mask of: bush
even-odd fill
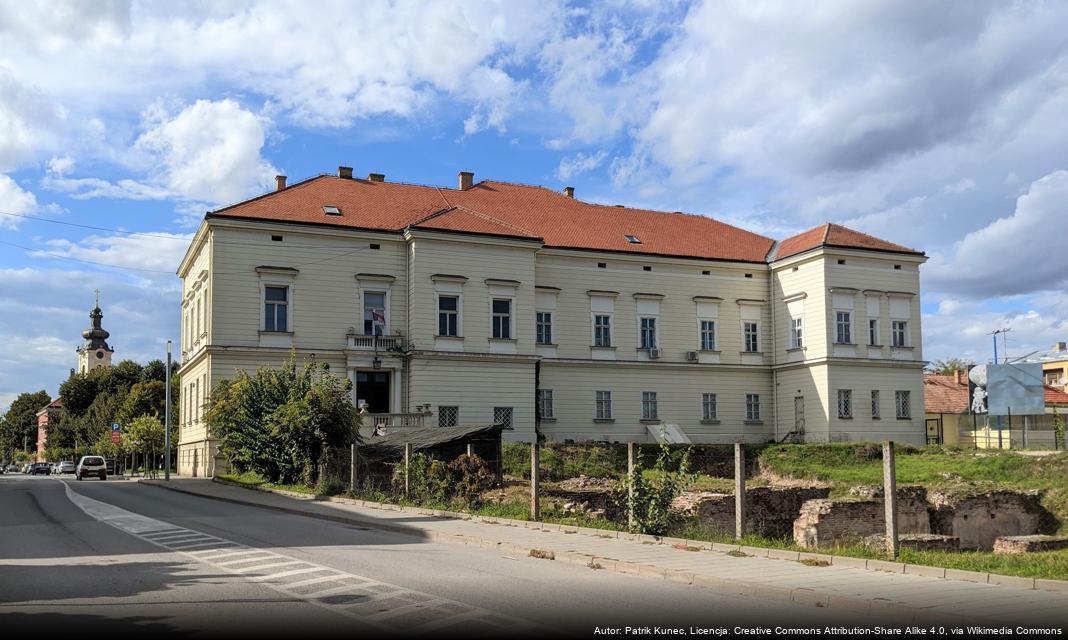
[[[348,488],[346,484],[342,479],[335,475],[325,474],[320,479],[315,491],[316,495],[323,496],[334,496],[345,492]]]
[[[415,454],[409,459],[408,498],[420,502],[435,504],[447,504],[460,501],[466,507],[472,508],[481,505],[481,494],[495,485],[495,475],[481,457],[462,455],[450,462],[433,459],[423,454]],[[403,493],[405,468],[403,462],[394,467],[393,482],[394,490],[399,493]]]
[[[671,448],[665,444],[661,448],[653,469],[655,478],[647,479],[642,471],[642,453],[639,448],[633,472],[627,475],[621,485],[618,501],[625,505],[631,532],[655,535],[665,535],[679,519],[679,515],[672,508],[673,501],[691,486],[696,477],[690,473],[689,450],[685,450],[676,464]]]

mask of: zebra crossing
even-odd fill
[[[277,553],[140,515],[77,493],[65,481],[67,497],[90,516],[159,547],[270,588],[291,598],[301,600],[355,620],[364,625],[387,632],[462,631],[466,634],[500,634],[502,628],[515,635],[531,634],[538,629],[533,623],[474,606]]]

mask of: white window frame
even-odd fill
[[[837,389],[837,403],[838,419],[853,419],[853,406],[852,389]]]
[[[463,299],[463,295],[458,292],[454,293],[450,292],[435,292],[435,337],[458,338],[463,337],[463,324],[462,319]],[[456,298],[457,302],[457,309],[454,311],[444,312],[455,314],[456,320],[456,335],[440,334],[440,316],[442,312],[440,308],[440,301],[442,297]]]
[[[700,318],[697,320],[698,334],[698,342],[699,350],[704,351],[718,351],[717,347],[718,343],[718,323],[717,319],[711,318]],[[712,327],[709,333],[704,327],[704,323],[711,323]],[[705,336],[710,336],[711,340],[711,345],[706,344]]]
[[[363,316],[366,306],[366,294],[383,294],[384,314],[384,319],[383,336],[391,335],[391,316],[390,312],[391,302],[391,288],[382,286],[374,287],[365,287],[361,286],[359,289],[359,333],[362,335],[374,335],[372,330],[371,334],[363,333],[365,320]]]
[[[613,420],[612,392],[609,390],[597,390],[595,393],[595,419],[600,420]]]
[[[597,348],[610,348],[614,346],[614,339],[613,332],[614,326],[613,312],[591,312],[591,345]],[[607,330],[608,336],[607,344],[597,344],[597,317],[606,317],[608,320]]]
[[[717,421],[718,419],[718,405],[716,393],[707,392],[702,394],[702,421],[706,422]]]
[[[658,397],[656,391],[641,391],[641,421],[654,421],[659,420],[658,405]],[[651,407],[651,413],[646,410]]]
[[[745,408],[745,422],[760,422],[760,395],[753,393],[747,393],[745,400],[746,403]]]
[[[536,344],[544,346],[549,346],[554,344],[554,312],[549,310],[537,310],[535,314],[535,340]],[[540,316],[548,316],[547,326],[548,330],[548,335],[543,337],[548,338],[543,341],[538,339],[542,324],[540,320]]]
[[[869,339],[869,346],[881,346],[879,342],[879,318],[869,318],[869,325],[868,329]]]
[[[842,310],[836,309],[834,312],[834,336],[835,344],[854,344],[853,339],[853,311],[849,310]],[[842,320],[840,317],[843,313],[845,317],[846,340],[842,342],[841,327]]]
[[[790,331],[790,344],[792,349],[800,349],[804,347],[803,336],[803,316],[799,316],[791,318]]]
[[[543,419],[555,420],[554,409],[554,398],[552,389],[537,389],[537,401],[539,405],[540,417]]]
[[[293,314],[293,289],[291,284],[286,282],[266,281],[261,281],[261,288],[260,311],[260,330],[264,332],[279,333],[293,333],[293,328],[292,318]],[[286,328],[280,332],[278,329],[268,329],[266,321],[266,306],[268,302],[266,298],[266,288],[282,288],[286,290]]]
[[[490,340],[516,340],[516,295],[503,295],[495,294],[490,296],[490,333],[489,331]],[[506,301],[509,303],[508,320],[508,327],[509,335],[506,337],[494,336],[497,314],[492,307],[496,301]]]
[[[638,316],[638,349],[643,350],[658,349],[660,344],[659,335],[660,324],[658,315],[643,314]],[[653,320],[653,338],[651,346],[644,343],[644,335],[642,323],[647,320]]]
[[[757,320],[742,320],[743,353],[757,354],[761,353],[761,323]],[[753,325],[754,328],[753,335],[755,343],[755,349],[749,350],[749,342],[748,338],[747,325]]]
[[[904,348],[910,346],[908,320],[900,319],[891,320],[891,346],[900,348]]]

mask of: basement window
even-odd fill
[[[625,234],[625,238],[629,243],[636,244],[641,244],[641,241],[634,235],[627,234],[626,236]]]
[[[283,236],[281,235],[272,235],[270,240],[277,242],[282,242],[283,240]]]
[[[341,210],[336,206],[328,205],[323,206],[323,210],[326,215],[339,216],[341,215]]]

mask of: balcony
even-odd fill
[[[380,426],[388,435],[400,431],[423,428],[425,419],[431,413],[369,413],[361,415],[360,435],[366,438],[372,437],[373,431]]]
[[[404,343],[403,336],[397,335],[384,336],[364,335],[355,334],[350,332],[346,335],[347,341],[347,349],[359,351],[388,352],[402,352],[404,349]]]

